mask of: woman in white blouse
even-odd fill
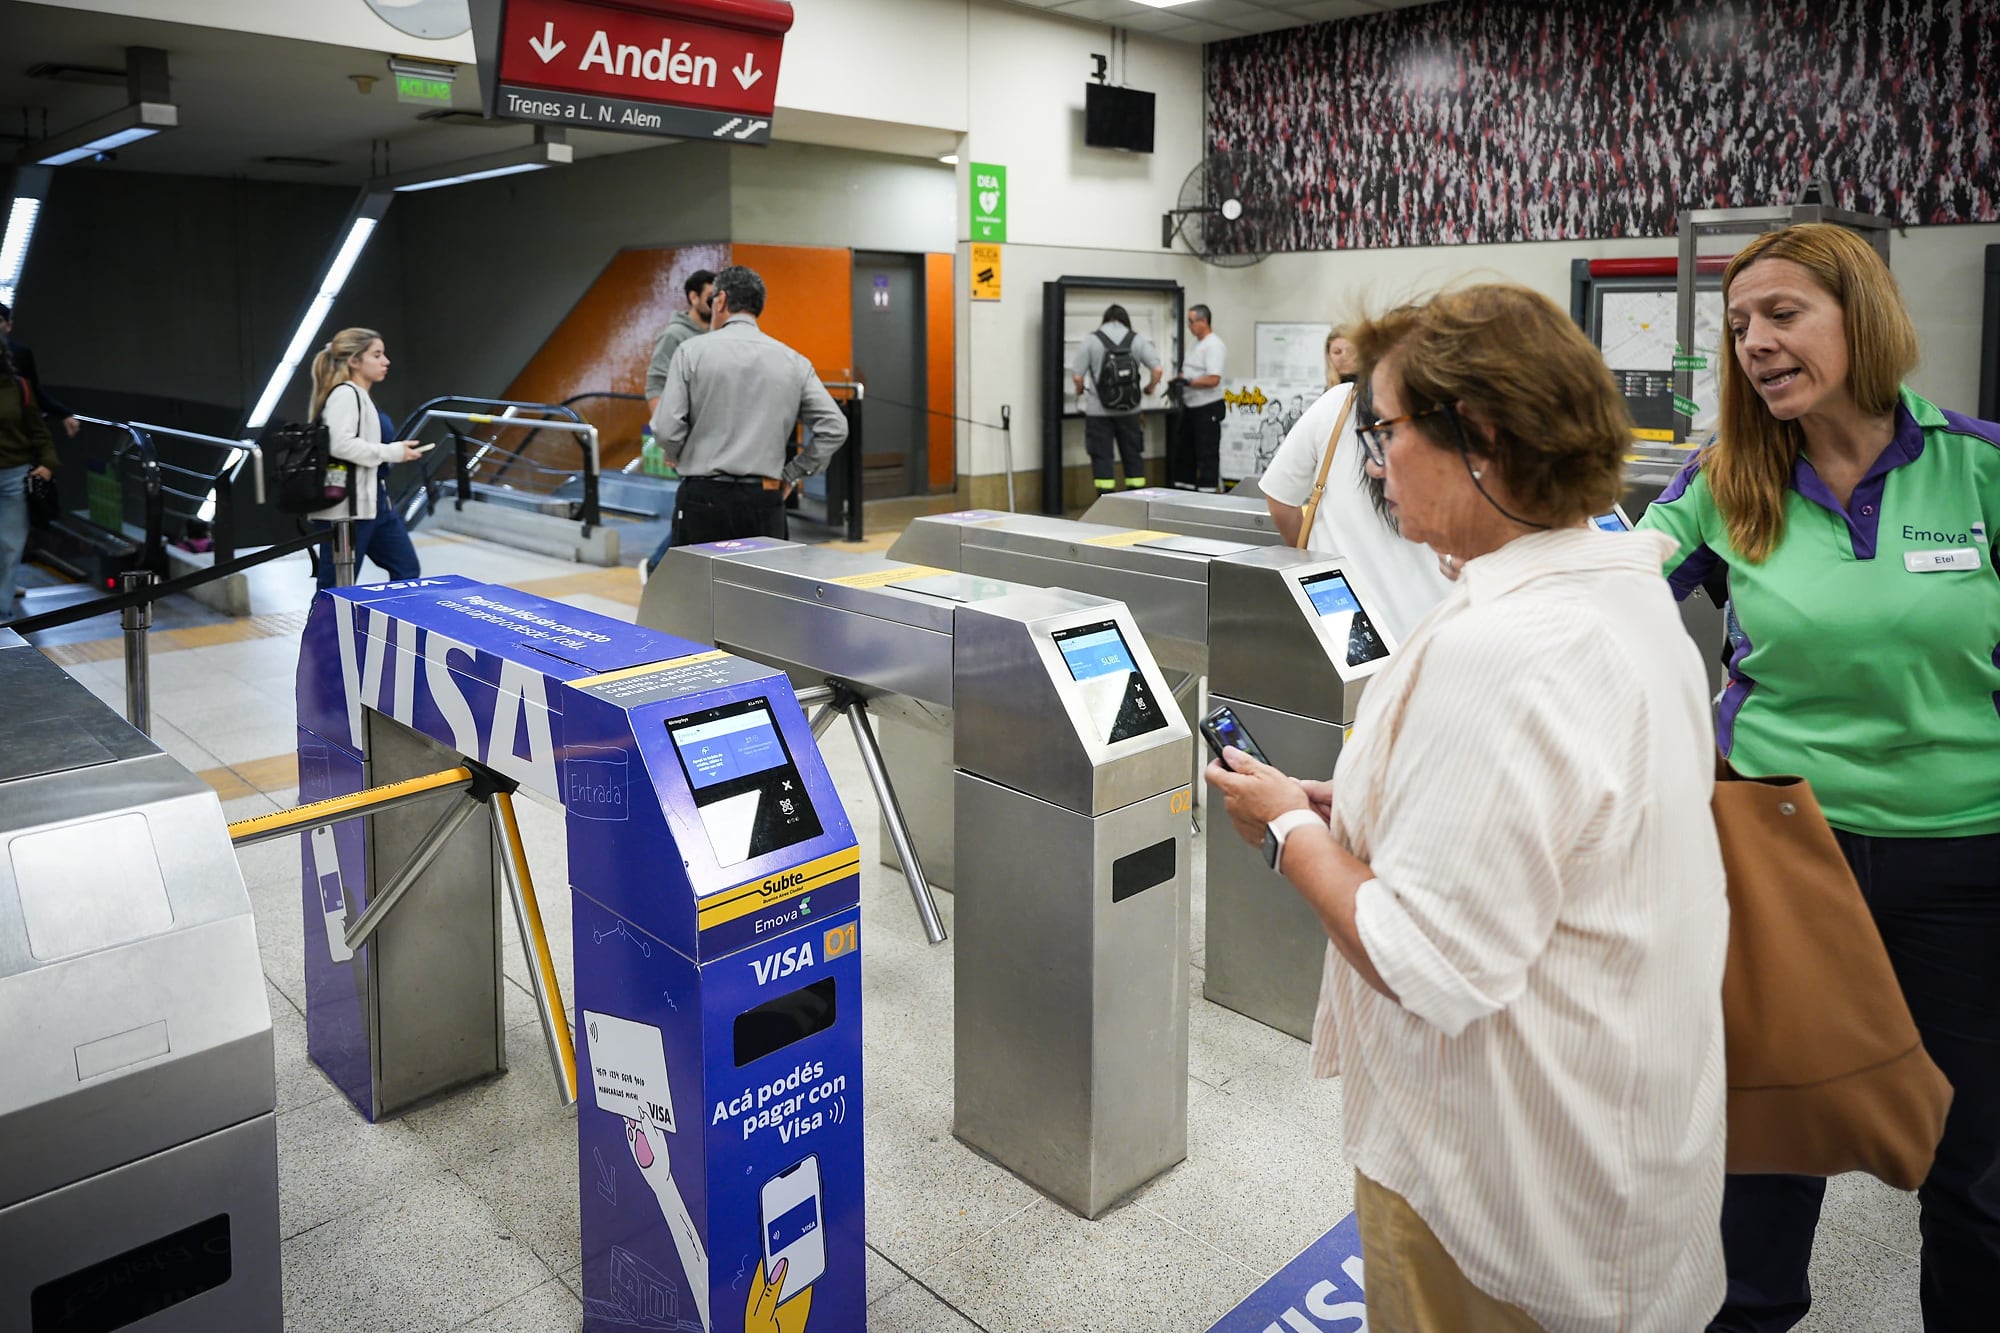
[[[1315,909],[1330,939],[1312,1050],[1316,1076],[1341,1075],[1374,1332],[1532,1329],[1678,1333],[1702,1327],[1724,1296],[1719,1224],[1724,1155],[1722,976],[1728,923],[1723,874],[1709,809],[1715,751],[1702,664],[1659,573],[1667,543],[1653,534],[1606,534],[1587,525],[1616,501],[1632,425],[1599,354],[1554,303],[1522,287],[1469,286],[1351,331],[1370,375],[1374,416],[1360,437],[1406,540],[1429,544],[1458,581],[1370,685],[1332,782],[1298,781],[1233,749],[1207,771],[1236,826]]]
[[[390,364],[381,335],[368,328],[341,329],[316,355],[313,364],[312,417],[324,419],[329,431],[329,448],[336,465],[347,463],[349,498],[308,516],[322,523],[353,517],[356,570],[364,559],[373,560],[392,581],[419,577],[420,567],[405,524],[388,499],[383,467],[423,457],[412,441],[384,442],[383,418],[373,404],[369,391],[386,377]],[[319,589],[332,587],[335,579],[330,541],[318,550],[316,569]]]

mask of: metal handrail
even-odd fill
[[[582,424],[582,418],[565,405],[453,395],[443,395],[426,401],[413,410],[398,429],[397,439],[414,439],[414,431],[420,429],[426,414],[447,404],[455,404],[473,407],[490,407],[539,410],[563,413],[572,421]]]
[[[76,414],[77,421],[123,432],[140,457],[143,482],[145,533],[142,562],[147,569],[157,573],[163,570],[165,562],[163,535],[164,500],[161,466],[147,428],[133,423]],[[115,464],[125,454],[125,445],[112,453],[112,460]]]
[[[585,537],[600,523],[599,494],[600,447],[598,429],[589,423],[578,421],[542,421],[536,428],[580,435],[579,445],[584,457],[582,504],[578,517]],[[465,457],[466,434],[454,428],[453,437],[458,500],[461,505],[471,499],[471,472],[485,451],[472,460]],[[452,412],[433,409],[425,412],[418,421],[418,428],[430,421],[487,425],[506,420],[491,414]]]
[[[456,414],[459,418],[503,426],[528,426],[529,432],[496,477],[514,464],[542,426],[563,429],[589,424],[569,405],[474,397],[447,394],[427,401],[414,410],[398,429],[397,439],[413,439],[429,420],[453,420],[455,415],[439,411],[446,404],[505,409],[499,414]],[[585,536],[601,519],[598,503],[598,471],[596,450],[586,451],[583,502],[578,518],[583,522]],[[514,414],[524,410],[560,414],[567,422],[520,421]],[[416,490],[428,493],[440,469],[435,463],[425,463]],[[477,469],[495,449],[494,441],[482,441],[470,467]],[[454,440],[455,454],[459,446]]]
[[[174,469],[192,475],[204,476],[211,484],[210,493],[197,499],[197,517],[200,505],[213,501],[215,505],[212,527],[214,560],[219,564],[234,559],[236,528],[235,499],[238,483],[246,466],[254,466],[254,501],[261,506],[267,500],[262,448],[252,440],[226,438],[175,428],[139,423],[150,435],[173,438],[223,451],[224,459],[220,469],[212,474],[199,474],[186,469]]]

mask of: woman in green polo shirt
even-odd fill
[[[1901,384],[1918,359],[1915,332],[1886,264],[1864,240],[1837,225],[1811,224],[1760,235],[1734,257],[1723,278],[1726,315],[1719,440],[1691,463],[1640,520],[1680,543],[1666,571],[1683,598],[1720,564],[1726,565],[1733,616],[1730,674],[1717,711],[1718,741],[1741,773],[1804,775],[1811,783],[1867,898],[1927,1048],[1956,1091],[1934,1167],[1921,1189],[1922,1306],[1927,1333],[1994,1328],[1993,1282],[2000,1273],[2000,575],[2000,426],[1941,410]],[[1731,1176],[1722,1214],[1730,1293],[1711,1330],[1761,1333],[1793,1327],[1809,1309],[1807,1272],[1825,1181],[1811,1176]]]

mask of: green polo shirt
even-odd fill
[[[1748,563],[1733,549],[1698,456],[1648,509],[1638,526],[1668,533],[1679,545],[1665,568],[1676,595],[1683,598],[1719,564],[1726,565],[1734,619],[1729,677],[1718,707],[1717,739],[1738,770],[1753,777],[1795,773],[1810,781],[1830,823],[1855,834],[1889,837],[1952,837],[2000,832],[2000,485],[2000,426],[1946,412],[1904,388],[1894,437],[1842,506],[1804,457],[1796,463],[1787,493],[1783,539],[1763,564]]]

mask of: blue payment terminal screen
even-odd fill
[[[1080,681],[1117,672],[1133,672],[1137,669],[1120,631],[1114,626],[1101,628],[1093,627],[1079,636],[1058,639],[1058,645],[1073,678]]]
[[[1337,573],[1307,581],[1304,586],[1317,613],[1323,617],[1343,613],[1354,613],[1360,610],[1358,601],[1345,578]]]
[[[819,1224],[818,1200],[809,1197],[778,1217],[768,1222],[768,1251],[775,1256],[815,1230]]]
[[[1616,533],[1630,531],[1630,526],[1620,512],[1614,511],[1594,516],[1591,521],[1594,527],[1604,531]]]
[[[683,761],[692,788],[699,790],[788,763],[788,758],[768,709],[758,705],[750,710],[676,729],[670,733]]]
[[[1344,575],[1337,570],[1303,579],[1301,585],[1318,616],[1331,625],[1337,639],[1344,633],[1346,644],[1346,666],[1357,666],[1389,656],[1389,651]]]

